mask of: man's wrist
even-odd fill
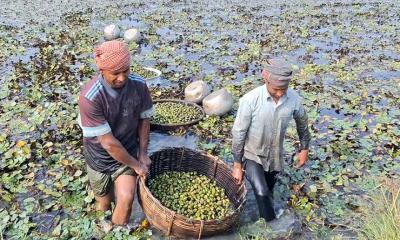
[[[139,150],[139,156],[144,156],[148,155],[148,154],[147,150]]]
[[[242,163],[243,154],[239,153],[240,154],[236,153],[233,153],[233,161],[236,163]]]
[[[130,164],[129,167],[131,168],[135,168],[139,166],[140,164],[138,160],[138,159],[135,158],[131,156],[130,160]]]
[[[240,162],[234,162],[233,167],[236,168],[242,168],[242,163]]]
[[[300,145],[300,151],[303,150],[308,150],[309,148],[309,142],[301,142]]]

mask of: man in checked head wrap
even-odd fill
[[[291,65],[283,59],[276,58],[267,60],[262,73],[265,84],[251,91],[243,96],[240,100],[237,114],[232,131],[232,150],[234,158],[234,167],[232,173],[238,184],[242,184],[244,174],[253,188],[259,210],[260,217],[264,218],[268,222],[278,217],[283,213],[283,209],[278,209],[273,203],[273,190],[276,180],[276,175],[283,169],[283,145],[284,139],[289,122],[293,119],[295,120],[300,142],[296,167],[300,167],[304,165],[308,158],[308,153],[310,138],[310,133],[308,127],[308,119],[307,114],[302,104],[302,100],[297,92],[289,88],[289,84],[293,74]]]
[[[130,53],[126,44],[119,41],[109,41],[95,47],[95,61],[99,72],[82,89],[79,98],[79,116],[78,121],[82,129],[83,137],[84,152],[90,185],[95,195],[98,209],[105,211],[111,209],[111,202],[116,199],[115,209],[113,209],[112,222],[118,225],[126,225],[129,219],[134,198],[137,176],[146,176],[150,162],[147,152],[147,148],[149,137],[149,119],[153,113],[153,107],[151,97],[145,81],[139,76],[130,73],[130,64],[131,60]]]
[[[114,40],[112,41],[106,42],[100,45],[95,48],[95,61],[98,68],[100,72],[104,75],[106,75],[105,80],[114,88],[119,88],[123,86],[127,79],[129,74],[129,70],[131,59],[129,50],[126,44],[122,42]]]

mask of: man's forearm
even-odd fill
[[[244,146],[245,138],[241,136],[243,134],[234,134],[234,136],[232,140],[232,150],[233,158],[234,162],[239,163],[241,164],[244,153]]]
[[[302,114],[295,119],[296,123],[297,131],[299,137],[300,143],[300,149],[302,150],[309,149],[309,145],[311,138],[311,136],[308,125],[308,117],[306,112],[304,110]]]
[[[242,159],[244,154],[243,155],[243,151],[242,151],[238,153],[233,153],[233,158],[234,162],[238,163],[242,163]]]
[[[114,158],[114,159],[132,168],[134,168],[138,166],[139,164],[138,160],[129,154],[124,147],[120,146],[112,148],[112,150],[107,152]]]
[[[241,99],[239,105],[238,112],[233,125],[232,132],[232,150],[234,161],[234,162],[241,163],[244,153],[244,148],[245,142],[247,135],[248,130],[250,126],[252,117],[252,112],[251,105],[247,103],[246,103],[244,99]]]
[[[138,131],[139,141],[139,154],[147,154],[148,144],[149,140],[150,126],[150,120],[148,119],[142,119],[140,120],[139,121]]]
[[[243,129],[244,128],[237,128],[239,127],[234,125],[233,129],[232,130],[232,137],[233,135],[232,142],[232,150],[233,158],[234,162],[241,163],[244,153],[244,147],[247,134],[247,127]]]
[[[303,126],[298,126],[297,130],[298,132],[300,143],[300,150],[308,150],[311,138],[309,130],[307,125]]]
[[[132,168],[139,166],[139,164],[138,160],[129,154],[119,141],[109,134],[105,134],[107,135],[99,136],[98,138],[102,146],[110,155],[114,159]]]

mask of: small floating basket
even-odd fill
[[[197,123],[204,118],[205,114],[204,110],[198,105],[197,104],[182,100],[174,99],[162,99],[158,100],[153,100],[153,104],[164,102],[171,102],[178,103],[194,107],[200,111],[200,117],[196,119],[189,122],[184,123],[168,124],[163,124],[150,121],[151,127],[151,129],[156,130],[162,130],[166,131],[173,130],[180,128],[186,128],[193,125]]]
[[[161,71],[155,68],[151,67],[147,67],[135,65],[133,65],[130,67],[131,73],[132,73],[139,76],[143,78],[146,82],[158,79],[161,77],[162,73]],[[146,77],[145,73],[147,73],[145,72],[152,73],[153,76],[149,77]]]
[[[150,157],[152,161],[149,173],[146,179],[140,178],[138,185],[139,202],[151,225],[160,230],[166,235],[183,238],[193,237],[199,239],[204,236],[210,236],[222,233],[234,227],[239,222],[239,214],[243,209],[247,192],[244,183],[237,185],[227,164],[215,157],[204,152],[200,152],[184,148],[169,148],[153,153]],[[225,189],[225,192],[234,207],[234,211],[223,219],[219,220],[192,220],[165,207],[152,194],[147,186],[149,180],[158,175],[170,171],[176,171],[185,172],[194,171],[215,180],[219,186]]]
[[[160,78],[160,77],[162,74],[163,73],[159,70],[151,67],[142,67],[145,69],[149,71],[154,73],[156,75],[153,77],[149,78],[145,78],[146,81],[149,81],[154,80]]]

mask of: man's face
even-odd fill
[[[116,72],[111,71],[101,70],[101,72],[106,82],[113,88],[122,88],[125,84],[128,79],[130,72],[129,68],[126,70],[124,70]]]
[[[264,70],[262,73],[262,75],[264,79],[264,81],[267,87],[267,89],[271,96],[276,102],[284,95],[285,95],[288,89],[288,87],[277,87],[269,83],[268,79],[270,74],[266,71]]]
[[[285,95],[288,89],[288,87],[280,88],[276,87],[272,85],[267,82],[266,85],[267,85],[267,89],[271,96],[275,101],[277,101],[284,95]]]

